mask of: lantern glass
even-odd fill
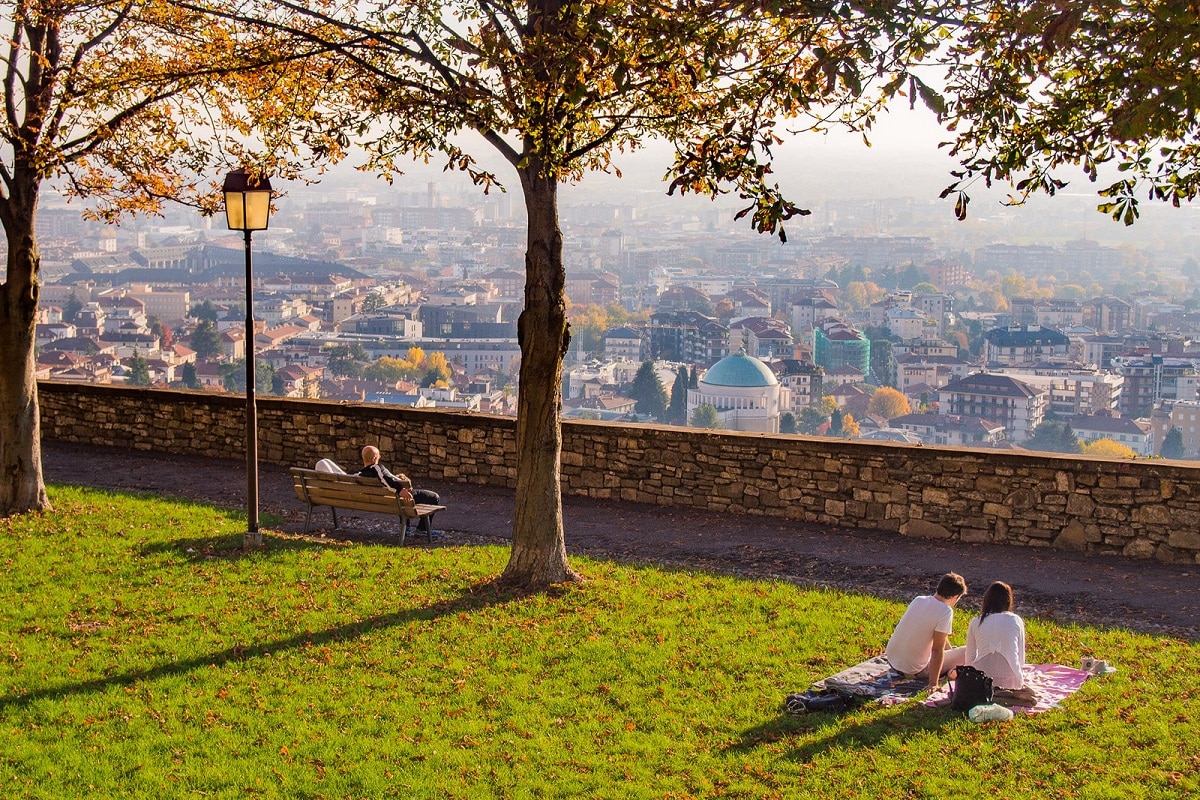
[[[251,185],[249,176],[244,169],[238,169],[228,175],[225,180],[224,191],[228,229],[233,230],[251,231],[268,229],[271,200],[271,189],[269,181],[263,178]]]

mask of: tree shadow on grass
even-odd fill
[[[149,668],[71,684],[61,684],[23,693],[16,693],[0,696],[0,709],[23,707],[42,699],[102,692],[109,689],[210,668],[242,663],[274,653],[352,640],[373,632],[405,625],[418,621],[430,621],[508,603],[526,596],[523,592],[502,590],[489,580],[470,586],[458,597],[416,608],[372,616],[329,628],[248,646],[237,645],[210,653]]]
[[[941,708],[928,708],[915,701],[882,711],[873,710],[871,706],[842,713],[817,713],[801,716],[783,715],[743,731],[738,741],[724,749],[726,753],[745,753],[761,746],[783,741],[796,740],[797,746],[783,756],[791,760],[807,762],[832,749],[853,750],[873,748],[888,738],[938,730],[962,717]]]

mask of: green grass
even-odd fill
[[[1088,653],[1119,665],[1116,676],[1089,682],[1058,711],[986,726],[916,704],[796,719],[779,713],[783,695],[861,659],[883,642],[903,606],[874,598],[722,577],[574,559],[588,582],[531,598],[498,595],[485,586],[508,558],[501,548],[438,548],[353,545],[268,535],[265,549],[244,556],[238,514],[205,506],[54,487],[55,512],[0,521],[0,797],[280,797],[293,798],[462,797],[1175,798],[1200,794],[1196,689],[1200,655],[1196,644],[1117,631],[1028,622],[1031,659],[1073,664]]]

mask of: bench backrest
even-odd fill
[[[324,472],[300,468],[291,468],[291,472],[297,497],[302,501],[317,505],[407,516],[416,516],[415,510],[404,507],[394,490],[374,478]]]

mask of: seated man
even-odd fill
[[[892,668],[907,675],[928,678],[928,688],[935,689],[943,676],[965,663],[966,647],[950,647],[949,637],[953,629],[954,606],[968,591],[963,577],[951,572],[942,577],[933,596],[919,595],[909,605],[890,638],[886,650],[886,657]]]
[[[400,492],[404,490],[411,490],[412,497],[415,503],[440,505],[440,496],[433,491],[413,489],[412,481],[404,474],[397,476],[379,463],[380,457],[380,451],[376,447],[368,445],[363,448],[361,452],[364,467],[355,474],[359,476],[377,478],[384,484]],[[430,534],[431,514],[420,518],[417,529]]]

